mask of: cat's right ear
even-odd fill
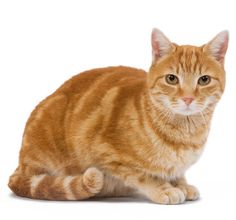
[[[151,38],[152,48],[152,54],[153,58],[152,62],[154,63],[159,59],[165,55],[171,52],[173,48],[173,44],[171,42],[159,29],[155,28],[154,28],[152,32]]]

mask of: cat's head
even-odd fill
[[[185,115],[189,115],[198,114],[214,107],[220,98],[224,90],[225,82],[224,59],[228,44],[228,32],[226,31],[221,32],[207,44],[199,47],[186,45],[182,46],[170,42],[166,36],[159,29],[154,29],[152,33],[152,47],[153,61],[148,76],[148,85],[152,101],[154,105],[166,108],[176,114]]]

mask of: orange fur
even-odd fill
[[[156,203],[167,204],[175,204],[197,199],[199,194],[196,188],[187,184],[184,175],[187,168],[197,161],[202,151],[207,138],[210,122],[214,108],[223,92],[225,83],[225,77],[222,59],[227,48],[226,41],[220,42],[214,41],[202,47],[188,46],[179,46],[170,42],[159,30],[154,30],[152,35],[153,57],[153,63],[148,73],[142,70],[126,67],[111,67],[91,70],[75,76],[66,82],[57,90],[38,105],[32,113],[26,125],[24,133],[18,168],[10,178],[9,186],[17,195],[32,198],[54,200],[80,200],[92,197],[121,196],[133,195],[137,193],[145,196]],[[202,110],[189,115],[175,113],[181,98],[190,96],[196,101],[196,106],[201,106]],[[213,78],[208,86],[200,86],[196,84],[196,79],[205,74],[209,75]],[[165,76],[173,73],[178,76],[181,82],[177,85],[168,85],[165,80]],[[215,58],[217,50],[211,51],[214,45],[223,47],[220,51],[220,62]],[[210,96],[212,101],[204,109],[202,106]],[[164,103],[168,102],[169,106]]]

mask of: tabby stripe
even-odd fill
[[[35,191],[40,183],[45,177],[47,175],[43,174],[40,174],[42,175],[36,175],[32,177],[31,178],[31,182],[30,189],[31,195],[34,195]]]
[[[77,177],[73,179],[70,183],[70,187],[73,194],[77,199],[82,199],[91,197],[93,194],[87,191],[87,190],[84,186],[83,182],[82,177]]]
[[[79,101],[79,105],[77,105],[78,107],[74,109],[74,113],[76,116],[79,112],[79,115],[86,113],[87,107],[91,107],[91,100],[90,100],[93,95],[96,95],[95,90],[97,90],[101,83],[102,83],[107,80],[107,78],[111,75],[107,74],[107,75],[105,74],[93,82],[90,86],[92,88],[88,88],[84,94],[82,96]]]

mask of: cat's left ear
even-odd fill
[[[212,56],[218,61],[222,64],[224,64],[224,59],[228,46],[229,36],[229,32],[227,31],[222,31],[212,39],[209,43],[204,46],[203,50],[208,53]]]

